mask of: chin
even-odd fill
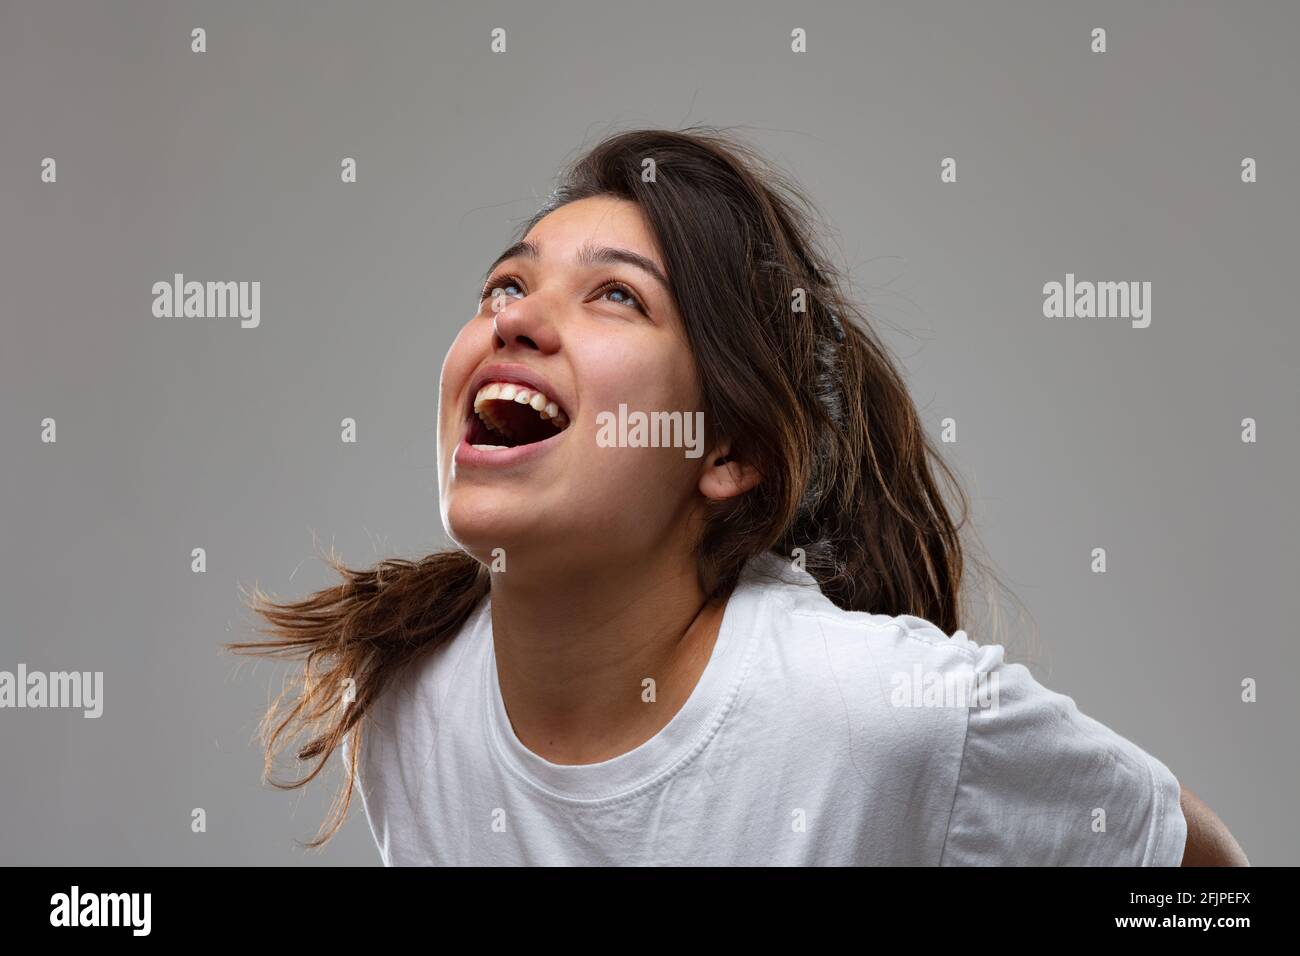
[[[527,508],[526,500],[517,493],[497,488],[458,489],[452,493],[442,515],[444,530],[456,544],[484,564],[492,563],[494,549],[505,549],[507,556],[535,546],[545,538],[544,529],[539,526],[536,510]]]

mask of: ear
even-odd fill
[[[724,442],[710,450],[705,459],[706,463],[699,480],[699,490],[705,497],[716,500],[731,498],[750,490],[760,482],[762,475],[748,463],[731,458],[731,446],[729,442]]]

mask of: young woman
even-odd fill
[[[253,595],[271,640],[231,645],[240,652],[306,658],[300,681],[266,715],[267,765],[288,740],[307,734],[298,759],[316,762],[304,785],[342,745],[349,778],[314,847],[338,830],[356,784],[385,864],[1089,864],[1162,865],[1245,862],[1237,843],[1161,762],[1003,659],[1003,647],[968,639],[960,597],[966,498],[954,523],[933,472],[955,481],[927,438],[899,373],[813,240],[813,207],[781,174],[722,131],[630,131],[607,138],[566,170],[558,188],[489,270],[476,313],[462,327],[442,364],[438,437],[441,520],[458,549],[355,571],[330,558],[344,582],[292,604]]]

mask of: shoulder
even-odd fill
[[[1006,662],[1003,645],[975,643],[963,629],[949,634],[923,617],[844,611],[822,594],[814,579],[775,554],[756,564],[764,582],[763,643],[770,665],[759,672],[771,681],[774,691],[798,702],[796,709],[825,726],[851,726],[855,760],[864,751],[878,768],[929,794],[940,794],[948,825],[940,860],[945,865],[1027,864],[1068,865],[1176,865],[1181,859],[1186,832],[1177,779],[1162,762],[1129,739],[1079,710],[1072,698],[1043,686],[1023,664]]]
[[[923,617],[843,610],[827,599],[811,576],[775,555],[765,557],[748,579],[761,589],[762,603],[757,619],[756,661],[749,679],[751,697],[771,703],[773,724],[799,722],[794,729],[802,739],[817,739],[841,754],[850,766],[870,766],[874,775],[887,775],[928,792],[947,791],[934,805],[948,809],[966,734],[969,701],[956,692],[975,685],[974,676],[982,663],[981,650],[960,630],[951,635]]]
[[[990,651],[973,643],[962,629],[950,635],[929,620],[909,614],[890,615],[840,609],[822,593],[814,578],[775,555],[766,555],[747,579],[761,586],[765,603],[760,616],[765,643],[794,663],[813,668],[807,675],[813,682],[822,668],[815,667],[819,659],[838,672],[842,670],[855,677],[885,678],[886,686],[903,683],[904,676],[915,677],[918,664],[923,679],[952,680],[989,666]]]

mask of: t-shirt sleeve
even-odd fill
[[[1180,783],[1161,761],[1099,722],[1080,712],[1072,698],[1045,688],[1020,664],[1005,664],[1002,645],[970,645],[975,651],[970,674],[972,693],[962,757],[940,865],[1176,866],[1181,863],[1186,837],[1186,823],[1180,807]]]

